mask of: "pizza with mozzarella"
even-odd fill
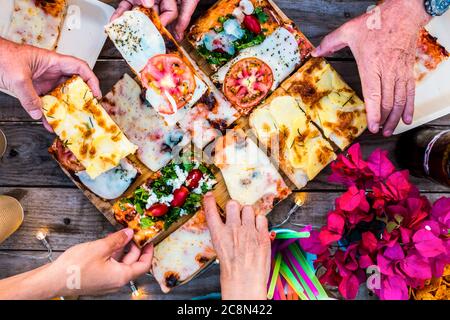
[[[85,169],[90,178],[94,179],[109,170],[118,166],[121,160],[137,150],[137,146],[130,142],[117,125],[110,117],[94,96],[86,83],[79,76],[74,76],[42,98],[43,112],[46,119],[64,145],[70,150]]]
[[[215,147],[214,164],[220,169],[227,187],[230,197],[243,205],[250,205],[254,206],[256,212],[266,214],[272,209],[274,204],[286,198],[291,192],[280,175],[267,156],[242,130],[231,130],[226,135],[219,138]]]
[[[163,292],[167,293],[175,287],[184,283],[190,280],[217,257],[213,246],[211,237],[203,210],[199,210],[191,219],[161,242],[155,246],[153,256],[151,272],[160,285]]]
[[[328,165],[336,156],[331,145],[324,139],[319,131],[310,121],[306,115],[301,109],[297,100],[291,96],[285,94],[282,89],[279,89],[261,106],[256,109],[250,116],[250,124],[260,142],[271,151],[272,156],[283,171],[298,188],[301,189]]]
[[[113,209],[114,215],[116,220],[123,225],[134,230],[134,241],[141,247],[150,242],[157,241],[159,235],[184,219],[181,218],[191,216],[197,212],[201,206],[203,195],[212,190],[216,183],[215,177],[209,168],[205,165],[196,161],[184,160],[180,163],[170,163],[152,176],[146,183],[142,185],[133,192],[131,196],[125,197],[119,200],[114,204]]]
[[[344,81],[340,76],[326,60],[321,58],[312,58],[306,63],[292,76],[283,83],[281,87],[288,95],[297,99],[299,106],[306,114],[323,132],[326,138],[331,139],[342,151],[367,129],[367,123],[364,103],[353,90]]]
[[[434,70],[445,60],[450,56],[449,52],[447,51],[445,47],[438,43],[437,38],[433,37],[426,29],[422,29],[419,34],[419,38],[416,53],[416,59],[415,70],[416,80],[420,81],[430,72]]]
[[[66,0],[14,0],[14,8],[9,27],[5,36],[6,39],[22,44],[27,44],[50,50],[56,49],[66,10]]]

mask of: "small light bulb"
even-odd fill
[[[44,231],[40,230],[36,233],[36,239],[37,239],[41,241],[45,239],[47,235]]]

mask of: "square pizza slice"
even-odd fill
[[[122,198],[115,202],[113,209],[114,216],[117,222],[134,230],[134,241],[141,247],[151,242],[158,242],[177,228],[200,209],[203,195],[212,190],[216,183],[215,177],[209,167],[195,160],[185,159],[178,163],[172,162],[153,175],[130,195]]]
[[[274,204],[286,198],[291,192],[280,175],[267,156],[242,130],[230,130],[226,135],[219,138],[215,146],[214,163],[221,171],[231,199],[238,201],[242,205],[251,205],[255,207],[256,212],[266,214],[272,209]]]
[[[300,106],[307,115],[323,132],[325,136],[336,144],[340,149],[344,150],[355,139],[362,134],[367,127],[367,123],[364,103],[358,96],[353,89],[350,88],[336,71],[325,59],[319,58],[312,58],[306,63],[292,76],[284,82],[281,86],[289,95],[297,99]]]
[[[6,33],[5,38],[20,44],[26,44],[50,50],[56,49],[66,10],[66,0],[55,0],[51,1],[43,0],[14,0],[14,9],[12,14],[11,21]]]
[[[173,288],[189,281],[197,274],[209,264],[215,260],[216,256],[211,237],[206,221],[205,213],[200,209],[195,215],[182,226],[157,245],[154,249],[151,272],[159,284],[164,293],[170,292]]]
[[[271,151],[271,155],[291,181],[295,184],[297,188],[301,189],[327,166],[336,156],[331,145],[311,122],[301,108],[297,100],[293,97],[287,94],[280,88],[262,105],[252,112],[250,119],[250,124],[259,141]]]
[[[146,90],[146,98],[150,105],[162,115],[169,124],[175,124],[179,118],[177,114],[180,109],[192,107],[205,93],[208,89],[206,85],[198,76],[192,64],[178,45],[170,33],[161,25],[159,18],[154,10],[141,7],[126,12],[106,26],[106,31],[109,37],[140,80],[142,85]]]
[[[132,142],[138,146],[137,155],[138,159],[152,171],[157,171],[171,161],[175,155],[178,155],[182,148],[190,142],[189,136],[175,124],[170,126],[160,117],[154,109],[150,107],[143,97],[142,89],[136,81],[131,78],[128,74],[125,74],[122,79],[117,82],[109,93],[105,95],[101,101],[102,105],[111,117],[118,125]]]
[[[46,119],[64,145],[70,150],[85,169],[87,174],[91,179],[95,179],[102,174],[118,166],[121,160],[129,155],[134,154],[138,147],[132,143],[128,139],[93,95],[87,84],[79,76],[74,76],[56,88],[46,96],[42,97],[43,112]]]

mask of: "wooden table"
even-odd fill
[[[0,251],[18,256],[0,255],[0,279],[38,267],[47,261],[38,258],[45,253],[41,244],[35,237],[36,232],[43,227],[49,230],[48,238],[55,252],[55,257],[68,248],[76,244],[101,238],[112,232],[113,228],[105,218],[101,215],[69,180],[50,157],[46,150],[54,137],[43,128],[41,123],[31,120],[21,107],[18,101],[0,93],[0,127],[6,134],[8,141],[8,148],[4,157],[0,161],[0,194],[10,195],[20,200],[25,210],[25,220],[19,231],[0,246]],[[291,17],[316,46],[322,37],[346,21],[361,14],[376,1],[356,0],[276,0],[277,4]],[[323,225],[327,211],[333,207],[335,198],[344,190],[340,187],[326,183],[330,170],[326,170],[301,192],[308,192],[308,203],[298,211],[292,221],[318,226]],[[146,297],[152,299],[186,299],[219,291],[219,266],[214,265],[188,284],[178,288],[168,295],[163,294],[154,280],[148,276],[143,276],[135,282],[147,293]],[[110,42],[106,43],[94,70],[100,81],[103,93],[107,92],[124,73],[129,72],[127,65]],[[343,50],[330,59],[335,68],[340,72],[349,84],[361,94],[361,87],[356,65],[349,50]],[[378,146],[393,152],[398,137],[385,138],[366,133],[359,140],[366,156]],[[450,193],[450,189],[436,184],[424,179],[413,178],[413,182],[432,200]],[[292,201],[288,200],[279,205],[271,215],[271,219],[274,223],[281,222],[292,205]],[[117,293],[101,297],[88,297],[107,299],[131,299],[129,287],[125,287]],[[432,123],[450,130],[450,115]],[[203,12],[215,0],[202,0],[196,14]],[[119,0],[105,0],[116,6]]]

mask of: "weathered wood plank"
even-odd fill
[[[219,273],[219,265],[213,265],[202,273],[192,281],[184,285],[174,289],[170,294],[163,294],[158,284],[151,275],[145,275],[137,279],[135,282],[138,287],[141,294],[140,299],[151,299],[155,300],[174,299],[190,299],[195,297],[202,296],[215,292],[220,292]],[[19,252],[8,252],[9,255],[3,255],[0,251],[0,279],[8,277],[34,269],[47,263],[46,259],[36,259],[44,256],[46,252],[26,251]],[[103,299],[126,300],[131,299],[131,292],[128,286],[124,286],[118,292],[102,296],[90,297],[84,296],[79,299]],[[55,258],[59,256],[61,252],[57,252],[52,256]],[[23,256],[12,256],[13,254]]]
[[[42,244],[36,240],[35,235],[38,230],[46,229],[49,234],[48,238],[54,250],[61,251],[79,243],[95,240],[115,231],[111,225],[78,189],[38,188],[0,188],[0,194],[10,195],[18,199],[23,205],[25,212],[25,221],[18,231],[0,246],[0,250],[42,250]],[[311,224],[317,227],[323,224],[327,212],[333,207],[335,198],[339,196],[342,192],[308,192],[306,204],[298,210],[292,221],[304,224]],[[278,205],[272,212],[269,217],[273,224],[280,223],[294,204],[293,194],[287,199]],[[429,198],[434,200],[444,195],[443,193],[430,193]]]

